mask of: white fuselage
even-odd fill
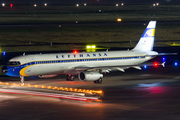
[[[14,68],[18,67],[19,73],[19,75],[24,76],[35,76],[40,75],[61,74],[74,74],[74,75],[79,73],[80,72],[75,69],[77,68],[81,68],[88,67],[86,68],[101,67],[107,68],[109,67],[113,68],[113,66],[124,66],[133,65],[135,66],[140,64],[153,58],[155,56],[145,56],[148,55],[152,55],[157,54],[159,53],[153,51],[145,52],[141,52],[132,50],[130,51],[115,51],[95,52],[84,52],[73,54],[75,53],[63,53],[43,54],[29,55],[21,56],[13,58],[8,61],[18,61],[22,64]]]

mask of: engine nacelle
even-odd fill
[[[98,79],[103,77],[103,74],[101,74],[98,72],[88,71],[83,72],[79,73],[78,78],[82,81],[93,81],[98,80]]]
[[[37,77],[42,78],[49,78],[57,76],[57,74],[52,74],[54,75],[40,75]]]

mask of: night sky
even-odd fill
[[[69,4],[67,3],[72,4],[80,3],[99,4],[113,4],[117,3],[138,4],[147,4],[145,3],[149,4],[158,3],[162,4],[160,3],[173,4],[180,4],[180,0],[0,0],[1,3],[15,3],[13,4],[18,3],[19,5],[19,3],[23,4],[24,3],[28,4],[41,3],[57,4]]]

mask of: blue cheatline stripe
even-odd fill
[[[20,66],[16,65],[11,65],[8,67],[22,67],[20,68],[27,66],[28,65],[43,64],[59,63],[64,63],[75,62],[79,62],[94,61],[103,61],[114,60],[118,60],[133,59],[141,59],[146,57],[144,56],[136,56],[134,57],[119,57],[105,58],[97,58],[83,59],[73,59],[67,60],[69,59],[63,60],[57,60],[43,61],[35,61],[27,63],[24,64]],[[153,57],[155,56],[150,56]]]

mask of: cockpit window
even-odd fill
[[[11,61],[6,64],[8,65],[20,65],[20,62],[18,61]]]

